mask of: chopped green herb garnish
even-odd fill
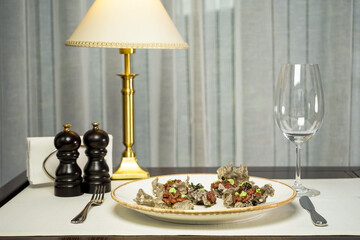
[[[257,187],[256,192],[261,194],[261,190],[262,189],[258,188]]]
[[[233,185],[234,185],[234,180],[232,179],[228,179],[229,182]]]
[[[234,196],[235,194],[235,196],[239,195],[239,192],[235,192]]]
[[[186,198],[188,196],[186,194],[182,194],[181,196],[182,198]]]
[[[245,191],[243,191],[240,193],[240,197],[244,197],[248,195],[247,194]]]
[[[249,182],[243,182],[239,185],[242,187],[243,185],[245,189],[249,189],[253,187],[252,186]]]
[[[176,193],[178,191],[173,187],[169,189],[169,193]]]
[[[192,182],[190,185],[194,190],[203,189],[204,189],[204,186],[203,185],[199,183],[196,185],[195,186]]]

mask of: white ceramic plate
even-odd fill
[[[136,204],[133,200],[136,196],[137,192],[141,188],[147,193],[152,195],[152,185],[151,183],[155,177],[147,179],[129,182],[119,186],[112,191],[112,198],[124,207],[140,212],[149,216],[160,220],[179,223],[196,224],[214,224],[252,219],[260,216],[264,213],[277,207],[290,203],[296,196],[296,191],[291,187],[278,181],[256,177],[250,177],[250,181],[254,181],[257,186],[261,187],[266,184],[271,184],[275,191],[274,197],[268,197],[266,203],[257,206],[242,208],[227,208],[223,206],[222,199],[217,198],[217,203],[213,206],[209,208],[202,206],[195,206],[193,210],[160,209]],[[182,174],[180,175],[171,175],[159,176],[159,183],[164,183],[170,179],[180,179],[185,181],[188,175],[190,177],[190,181],[195,184],[200,183],[209,191],[211,183],[217,180],[217,174]]]

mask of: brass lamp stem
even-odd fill
[[[139,167],[135,154],[132,148],[134,141],[134,92],[135,94],[134,85],[134,78],[136,74],[131,73],[130,66],[130,55],[135,53],[135,49],[123,48],[125,49],[120,49],[120,53],[124,55],[124,59],[125,73],[118,75],[122,77],[123,81],[122,96],[123,94],[123,137],[125,149],[122,155],[122,160],[119,169],[113,174],[112,179],[132,179],[147,178],[151,175]]]
[[[123,134],[124,144],[126,148],[123,153],[123,157],[135,157],[135,153],[132,149],[134,142],[134,94],[135,92],[134,87],[133,80],[136,75],[131,73],[130,68],[130,55],[136,51],[132,49],[120,49],[120,53],[124,54],[125,73],[120,75],[123,79],[123,87],[122,91],[123,97]]]
[[[126,75],[130,75],[131,73],[131,69],[130,71],[131,66],[130,55],[131,54],[135,53],[135,50],[133,49],[120,49],[120,53],[124,54],[124,60],[125,72],[124,74]],[[125,50],[129,50],[130,51],[125,51]]]

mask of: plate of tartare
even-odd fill
[[[221,198],[217,199],[216,204],[210,207],[198,205],[194,206],[194,209],[190,210],[173,209],[169,208],[165,209],[139,205],[134,200],[140,188],[151,195],[152,191],[152,183],[156,177],[161,182],[165,182],[171,179],[178,179],[185,181],[189,176],[190,182],[196,183],[200,183],[206,188],[210,188],[211,183],[218,179],[217,174],[177,174],[175,175],[165,175],[127,182],[115,188],[111,194],[113,199],[122,206],[141,213],[153,218],[164,221],[179,223],[194,224],[215,224],[239,221],[244,221],[259,217],[269,211],[272,211],[293,201],[296,196],[296,191],[288,185],[279,181],[265,178],[249,176],[249,180],[260,186],[269,184],[273,187],[275,191],[273,196],[267,198],[266,202],[258,205],[238,208],[228,208],[224,206]]]

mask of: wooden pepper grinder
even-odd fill
[[[78,134],[70,130],[71,124],[63,124],[64,130],[56,135],[54,140],[54,144],[57,150],[57,157],[60,161],[55,174],[56,176],[54,185],[55,189],[55,196],[64,197],[69,197],[82,195],[83,193],[81,189],[82,179],[82,173],[81,168],[77,165],[76,161],[79,155],[78,150],[81,144],[81,140]]]
[[[106,147],[109,143],[109,137],[107,133],[103,130],[99,129],[99,124],[100,123],[96,122],[92,124],[93,128],[85,133],[83,138],[86,148],[85,152],[88,158],[88,162],[86,164],[84,168],[84,175],[83,192],[88,193],[93,193],[96,185],[101,185],[105,186],[105,192],[111,192],[111,182],[109,172],[109,168],[104,158],[107,153]]]

